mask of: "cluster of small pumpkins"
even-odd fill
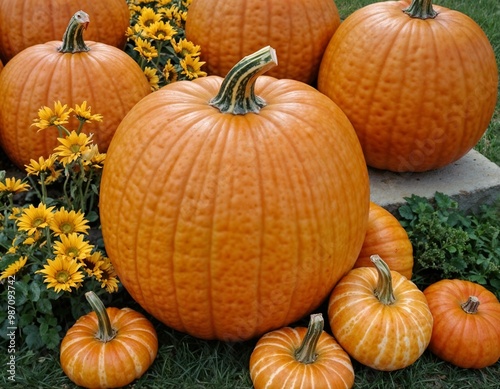
[[[19,168],[34,158],[51,153],[56,141],[47,130],[34,135],[29,126],[38,109],[58,99],[71,105],[86,100],[105,120],[88,128],[101,150],[108,151],[100,191],[100,214],[105,248],[126,290],[146,311],[167,326],[200,338],[239,341],[261,337],[249,363],[255,387],[323,387],[320,376],[349,389],[355,378],[349,356],[378,370],[395,370],[412,364],[427,347],[444,359],[461,366],[477,368],[495,363],[500,357],[500,302],[484,288],[464,281],[443,280],[422,292],[410,281],[414,259],[408,237],[395,217],[370,201],[368,166],[395,171],[422,171],[439,168],[458,159],[471,149],[486,130],[496,103],[498,75],[493,49],[481,29],[469,17],[423,0],[378,2],[357,10],[341,23],[333,0],[228,2],[223,0],[192,0],[186,27],[186,38],[201,46],[209,77],[170,84],[153,93],[139,66],[119,48],[123,41],[112,44],[82,40],[90,18],[99,19],[98,6],[108,6],[104,24],[122,12],[124,1],[78,1],[79,10],[70,19],[62,40],[28,46],[14,55],[8,35],[30,36],[14,28],[1,29],[14,16],[15,1],[0,0],[0,55],[6,65],[0,73],[0,146]],[[119,387],[140,376],[153,362],[158,346],[153,326],[137,311],[105,309],[91,293],[87,297],[95,312],[80,319],[61,344],[61,365],[68,376],[79,385],[90,387]],[[328,316],[334,337],[324,333],[322,315],[313,315],[308,330],[286,327],[316,309],[329,298]],[[26,6],[16,23],[37,36],[43,29],[28,14]],[[287,366],[290,359],[301,366],[292,372]],[[59,6],[51,11],[51,22],[58,19]],[[31,11],[48,9],[37,2]],[[458,335],[461,327],[469,336]]]

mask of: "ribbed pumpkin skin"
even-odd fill
[[[316,349],[318,358],[312,363],[305,364],[296,360],[295,353],[300,346],[307,331],[305,327],[286,327],[268,333],[258,340],[250,359],[249,368],[253,384],[255,389],[285,389],[289,388],[298,389],[350,389],[354,383],[354,373],[352,364],[348,355],[340,346],[333,337],[325,332],[321,333]]]
[[[429,349],[440,358],[462,368],[482,368],[492,365],[500,359],[500,303],[494,294],[478,284],[463,280],[441,280],[427,287],[424,291],[431,311],[434,317],[434,327]],[[480,302],[477,313],[471,314],[465,312],[460,305],[466,302],[471,295],[478,298]]]
[[[415,285],[397,272],[391,271],[396,302],[392,305],[383,305],[374,294],[378,278],[376,269],[371,267],[364,267],[351,270],[335,287],[330,297],[328,309],[328,315],[334,337],[348,354],[359,362],[365,365],[381,371],[391,371],[406,367],[416,361],[428,346],[432,332],[433,319],[424,295]]]
[[[498,74],[494,53],[486,35],[475,22],[464,14],[435,5],[437,18],[424,20],[411,18],[401,11],[409,6],[408,2],[385,1],[372,4],[355,11],[341,25],[328,45],[322,61],[318,78],[318,89],[334,100],[348,116],[358,135],[369,166],[394,171],[424,171],[443,167],[462,157],[475,145],[487,128],[494,111],[497,96]]]
[[[413,254],[413,248],[405,229],[401,225],[399,221],[388,211],[374,202],[370,202],[368,226],[362,248],[354,267],[355,268],[367,266],[373,266],[369,256],[376,254],[382,257],[392,271],[396,271],[407,278],[411,280],[414,261]]]
[[[128,384],[143,374],[152,365],[158,350],[158,343],[156,331],[151,323],[140,313],[128,308],[120,309],[111,307],[106,309],[110,319],[112,327],[117,330],[117,334],[111,341],[103,342],[95,338],[98,331],[98,322],[96,314],[92,312],[80,318],[67,332],[61,343],[60,360],[62,369],[71,380],[78,385],[91,388],[117,388]]]
[[[85,101],[92,107],[92,113],[99,113],[103,115],[103,121],[85,125],[84,129],[86,133],[94,133],[94,142],[99,145],[100,152],[105,152],[118,125],[128,111],[142,98],[151,92],[148,81],[137,63],[121,50],[115,47],[100,43],[85,41],[91,51],[73,54],[57,52],[57,48],[61,46],[61,41],[52,41],[45,44],[32,46],[20,53],[7,64],[0,74],[0,144],[14,164],[21,168],[32,159],[49,155],[57,144],[58,131],[54,127],[37,132],[38,128],[31,126],[41,106],[53,107],[55,100],[72,107]],[[67,128],[77,130],[77,120],[72,118]]]
[[[276,49],[279,60],[278,66],[265,73],[269,76],[299,80],[311,84],[316,81],[321,59],[330,39],[340,24],[340,19],[337,8],[333,0],[313,0],[306,2],[299,0],[255,0],[251,1],[241,0],[193,0],[190,6],[186,26],[186,38],[202,47],[202,60],[206,61],[205,70],[210,74],[225,77],[229,70],[242,58],[267,45]]]
[[[361,246],[368,218],[369,192],[367,169],[354,131],[344,115],[330,99],[303,83],[264,76],[258,77],[255,92],[268,103],[258,114],[233,115],[221,113],[207,103],[219,90],[222,79],[216,75],[196,80],[174,83],[142,99],[122,121],[109,148],[101,185],[100,206],[102,229],[107,252],[123,284],[141,306],[166,325],[201,338],[231,340],[249,339],[297,320],[320,304],[340,277],[352,268]]]
[[[61,39],[65,31],[68,21],[75,12],[82,10],[89,14],[91,22],[85,34],[88,40],[104,43],[120,48],[124,47],[126,41],[125,32],[129,24],[130,15],[126,0],[0,0],[0,57],[5,63],[25,48],[37,44],[41,44],[51,41]]]

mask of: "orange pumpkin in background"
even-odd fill
[[[240,340],[249,339],[298,320],[321,304],[339,279],[352,268],[362,244],[368,220],[369,188],[367,168],[355,132],[343,112],[328,98],[312,87],[294,80],[281,80],[261,74],[277,62],[275,51],[267,47],[241,60],[225,78],[212,76],[170,84],[141,100],[122,121],[109,148],[101,182],[100,209],[103,236],[107,252],[123,285],[141,306],[169,327],[203,339]]]
[[[126,0],[0,0],[0,57],[5,63],[25,48],[35,45],[60,39],[65,31],[68,21],[74,13],[80,10],[85,10],[92,20],[92,27],[86,35],[89,40],[108,44],[123,49],[126,41],[125,32],[129,24],[130,14]]]
[[[348,16],[335,33],[324,53],[318,78],[318,89],[338,104],[351,121],[359,137],[368,165],[375,168],[399,172],[409,171],[416,172],[440,168],[459,159],[475,146],[488,127],[494,111],[498,93],[498,72],[494,51],[485,33],[472,19],[462,13],[432,4],[431,0],[413,0],[410,6],[407,1],[387,1],[374,3],[359,9]]]
[[[267,45],[273,46],[279,58],[279,64],[266,75],[278,78],[288,78],[312,84],[316,81],[320,62],[328,42],[340,24],[340,19],[337,8],[333,0],[260,0],[247,1],[207,0],[193,0],[189,8],[185,31],[187,39],[202,47],[201,59],[206,62],[205,69],[209,75],[225,76],[232,67],[242,58]]]
[[[101,152],[105,152],[116,129],[127,112],[142,98],[151,92],[148,80],[137,63],[123,51],[113,46],[97,42],[83,41],[83,32],[89,22],[89,17],[84,11],[78,11],[71,19],[62,41],[53,41],[27,48],[10,60],[0,74],[0,144],[11,161],[21,169],[33,159],[48,156],[57,144],[58,132],[53,126],[37,133],[37,128],[32,126],[40,108],[44,106],[52,107],[57,100],[72,107],[86,100],[93,112],[103,115],[103,121],[99,123],[95,122],[85,126],[84,132],[94,134],[94,143],[98,145]],[[67,128],[77,130],[77,120],[73,117]]]

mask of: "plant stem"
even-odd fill
[[[469,314],[477,314],[480,303],[479,299],[475,296],[470,296],[466,302],[462,304],[461,305],[461,306],[464,311],[465,312]]]
[[[111,341],[116,335],[116,331],[112,328],[108,314],[104,305],[97,295],[93,291],[85,292],[85,296],[87,300],[96,314],[98,321],[98,332],[96,336],[100,341],[105,342]]]
[[[395,299],[393,291],[392,279],[391,272],[388,266],[382,259],[379,255],[372,255],[370,258],[372,262],[375,266],[377,270],[378,275],[378,279],[376,288],[374,291],[374,293],[381,303],[386,305],[390,305],[394,303]]]
[[[59,52],[64,53],[71,53],[86,52],[90,50],[90,49],[85,43],[83,39],[83,32],[87,27],[90,21],[88,14],[80,10],[75,13],[70,20],[70,21],[63,36],[62,46],[58,50]]]
[[[434,18],[439,14],[434,10],[432,4],[432,0],[413,0],[409,7],[403,10],[406,14],[413,18],[423,19]]]
[[[310,317],[310,321],[308,326],[307,331],[302,342],[300,346],[297,350],[295,354],[295,359],[299,362],[306,364],[312,363],[316,361],[317,357],[316,347],[319,339],[322,333],[324,325],[324,320],[322,314],[318,313],[319,314],[312,314]]]
[[[218,93],[210,102],[211,105],[217,108],[223,113],[229,113],[237,115],[242,115],[253,112],[257,113],[267,104],[263,99],[255,95],[254,87],[257,78],[271,68],[277,65],[277,59],[275,50],[268,45],[254,53],[245,57],[236,64],[228,73],[224,80]]]

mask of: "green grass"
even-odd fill
[[[248,361],[255,342],[231,343],[198,340],[190,336],[173,331],[151,318],[155,324],[160,338],[160,348],[158,356],[153,365],[143,377],[132,384],[129,388],[158,388],[197,389],[206,388],[221,389],[228,388],[235,389],[252,387],[248,371]],[[403,388],[408,389],[464,389],[468,388],[495,389],[500,388],[500,363],[481,370],[470,370],[458,368],[440,360],[426,351],[419,360],[407,368],[393,372],[378,372],[354,362],[356,376],[354,388],[379,389]],[[0,388],[76,388],[61,370],[56,352],[34,353],[21,347],[16,352],[16,383],[9,382],[4,371],[0,374]],[[497,0],[442,0],[435,3],[461,11],[470,16],[484,29],[490,40],[500,64],[500,5]],[[490,159],[500,165],[500,110],[498,102],[496,112],[485,135],[475,148]],[[346,17],[354,10],[376,1],[364,0],[335,0],[342,18]],[[8,356],[6,342],[0,342],[0,365],[5,369]],[[136,309],[141,310],[130,300],[127,304]],[[326,315],[324,307],[320,310]],[[305,325],[305,321],[296,324]]]

